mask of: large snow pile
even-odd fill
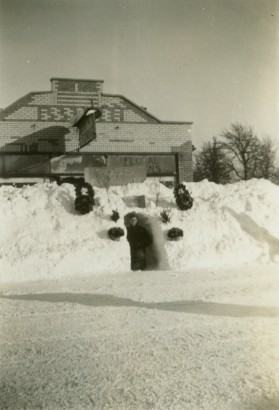
[[[265,263],[279,263],[279,187],[265,180],[254,180],[222,186],[206,181],[186,184],[194,199],[194,206],[189,211],[179,211],[176,206],[172,191],[154,180],[149,180],[142,184],[134,184],[109,188],[108,196],[105,189],[95,189],[96,205],[91,213],[81,216],[74,211],[75,190],[71,184],[59,186],[54,183],[48,183],[22,187],[2,186],[0,190],[0,281],[4,282],[97,273],[128,271],[130,267],[129,247],[125,237],[118,242],[111,241],[107,236],[108,229],[113,226],[121,226],[125,231],[124,216],[133,209],[126,207],[122,198],[135,195],[146,195],[146,208],[134,209],[140,213],[140,220],[153,231],[154,239],[152,252],[155,256],[151,268],[179,270],[206,267],[234,266],[254,262]],[[173,242],[167,240],[167,231],[172,227],[183,228],[184,236],[182,240]],[[168,225],[162,223],[160,214],[163,209],[169,209],[171,221]],[[113,209],[118,209],[121,218],[116,224],[109,219]]]

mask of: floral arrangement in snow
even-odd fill
[[[185,185],[183,184],[178,184],[174,189],[174,196],[176,200],[176,203],[179,209],[182,210],[187,210],[191,208],[193,204],[193,199],[191,196],[190,192],[187,190]]]
[[[93,199],[95,194],[93,188],[91,184],[86,182],[82,182],[82,183],[77,184],[75,188],[77,197],[81,195],[87,195],[94,201]]]
[[[170,211],[168,210],[163,210],[160,214],[163,223],[169,223],[171,220],[170,215]]]
[[[123,235],[124,237],[124,230],[122,228],[118,227],[113,227],[108,230],[108,235],[111,240],[119,240]]]
[[[92,211],[93,209],[93,203],[91,199],[88,195],[79,195],[75,200],[75,207],[76,211],[82,215],[84,215]]]
[[[173,228],[172,228],[168,231],[167,235],[170,240],[178,240],[183,237],[183,230],[179,228],[175,227]]]
[[[77,184],[75,190],[76,188],[76,192],[75,207],[76,211],[82,215],[86,214],[92,211],[93,210],[94,200],[94,191],[90,183],[82,182],[81,184]]]
[[[120,216],[119,212],[117,210],[113,210],[112,212],[111,219],[112,220],[115,222],[117,222],[119,220]]]

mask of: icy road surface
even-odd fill
[[[0,301],[1,311],[1,355],[0,396],[1,409],[109,409],[130,410],[134,409],[193,410],[198,409],[215,410],[274,410],[279,408],[279,282],[278,265],[269,267],[247,268],[240,270],[173,272],[165,271],[157,272],[127,273],[86,278],[8,284],[1,287]]]

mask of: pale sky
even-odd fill
[[[124,95],[139,105],[144,106],[161,120],[180,121],[193,121],[193,142],[196,146],[218,135],[234,121],[253,127],[259,137],[269,136],[279,141],[279,78],[279,0],[0,0],[0,107],[4,108],[30,91],[50,91],[50,77],[104,79],[104,92]]]

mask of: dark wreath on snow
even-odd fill
[[[113,227],[108,230],[108,234],[109,238],[113,240],[118,239],[123,236],[124,236],[124,230],[122,228],[118,227]]]
[[[193,199],[191,196],[190,192],[187,190],[185,185],[183,184],[178,184],[174,189],[174,196],[176,200],[176,203],[179,209],[182,210],[187,210],[191,208],[193,204]]]
[[[183,230],[179,228],[175,227],[173,228],[172,228],[168,231],[167,235],[170,240],[175,240],[180,238],[183,237]]]
[[[75,188],[77,197],[83,195],[87,195],[93,200],[95,194],[93,188],[91,184],[86,182],[80,182],[82,183],[77,183]]]
[[[75,209],[79,214],[84,215],[92,211],[93,209],[94,201],[93,197],[92,199],[89,195],[79,195],[75,200]]]

